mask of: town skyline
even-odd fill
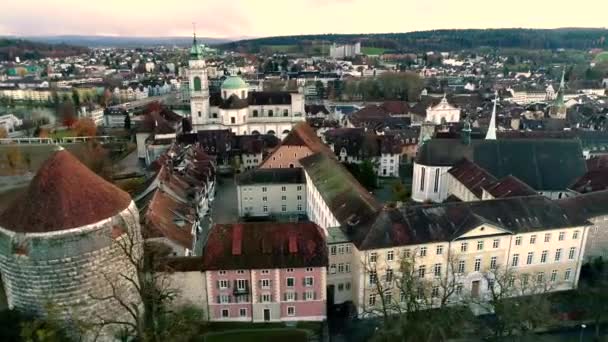
[[[34,0],[3,4],[4,10],[12,15],[0,19],[0,35],[30,36],[81,35],[97,36],[164,37],[188,36],[192,34],[192,23],[196,23],[197,34],[202,37],[237,39],[241,38],[307,34],[323,34],[408,32],[441,29],[537,28],[548,29],[567,27],[606,27],[601,9],[608,9],[608,5],[598,0],[583,0],[578,3],[578,9],[599,9],[587,12],[585,16],[573,16],[571,9],[564,6],[548,6],[543,3],[515,0],[507,7],[495,11],[496,15],[481,15],[473,8],[485,8],[484,3],[479,0],[472,0],[466,7],[461,4],[443,0],[414,4],[408,4],[393,0],[382,0],[371,3],[364,0],[335,0],[331,1],[305,0],[299,3],[297,10],[301,23],[295,22],[293,15],[286,15],[284,3],[274,0],[269,0],[261,4],[247,0],[219,3],[181,0],[171,9],[154,0],[145,9],[141,3],[127,3],[111,0],[102,3],[86,4],[73,0],[59,0],[49,4]],[[375,15],[370,11],[371,5],[379,11]],[[135,18],[132,13],[139,13]],[[109,8],[117,9],[110,12]]]

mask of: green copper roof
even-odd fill
[[[248,88],[248,85],[241,77],[237,76],[230,76],[222,83],[221,88],[224,89],[235,89]]]

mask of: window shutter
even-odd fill
[[[261,304],[262,300],[262,295],[260,295],[259,297],[259,301]]]
[[[226,284],[227,288],[230,288],[230,282],[228,281],[226,281]]]
[[[313,292],[313,299],[316,300],[317,299],[316,292],[317,291]]]
[[[234,288],[237,288],[237,280],[232,281],[234,282]]]
[[[294,300],[298,301],[296,300],[298,300],[298,296],[296,291],[294,294]]]
[[[304,278],[306,277],[302,278],[302,285],[304,285],[305,287],[306,283],[306,278]]]
[[[274,295],[270,294],[270,302],[273,302],[273,296]]]
[[[232,296],[228,296],[228,303],[231,303],[232,301]]]
[[[220,282],[218,281],[216,281],[216,286],[219,290],[220,286]]]
[[[221,303],[221,299],[219,295],[217,297],[217,303]]]
[[[284,293],[284,301],[287,301],[287,293]]]
[[[262,281],[261,280],[257,281],[259,282],[259,286],[261,289],[262,285]]]
[[[273,286],[272,285],[272,280],[269,280],[269,287]]]

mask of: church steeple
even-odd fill
[[[494,102],[492,114],[487,133],[485,139],[488,140],[495,140],[497,139],[496,134],[496,111],[498,99],[498,91],[496,91],[495,94],[495,99],[492,101]]]
[[[191,48],[190,53],[191,60],[202,60],[203,58],[203,50],[202,46],[198,44],[196,36],[196,30],[194,22],[193,25],[193,43]]]

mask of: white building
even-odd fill
[[[306,213],[306,186],[302,168],[279,168],[275,169],[263,168],[248,171],[237,176],[237,195],[239,212],[239,216],[252,216],[289,215],[302,215]]]
[[[191,59],[189,63],[189,78],[191,117],[194,130],[229,129],[237,135],[260,134],[271,134],[282,138],[288,133],[296,123],[305,121],[304,95],[300,93],[278,92],[250,92],[248,84],[238,76],[230,76],[222,83],[220,94],[209,95],[207,71],[201,47],[197,44],[195,39],[191,52]]]
[[[444,96],[438,105],[429,107],[426,111],[426,122],[432,122],[438,125],[444,123],[456,123],[460,121],[461,110],[458,108],[451,105],[447,100],[446,96]]]
[[[8,114],[4,115],[0,115],[0,127],[5,129],[8,133],[15,131],[18,127],[23,125],[23,121],[17,117],[13,114]]]
[[[354,44],[340,45],[336,45],[335,43],[330,46],[330,57],[333,58],[339,59],[347,57],[353,57],[357,55],[361,54],[361,46],[360,42]]]

